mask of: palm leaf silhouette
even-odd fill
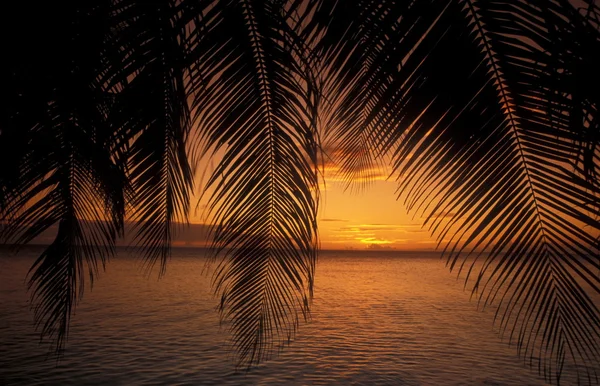
[[[593,174],[597,166],[597,120],[597,94],[581,81],[598,78],[589,68],[589,48],[599,45],[598,32],[569,2],[460,1],[448,2],[424,2],[432,19],[407,18],[383,25],[382,38],[365,44],[380,51],[376,68],[399,68],[383,86],[384,91],[373,104],[366,136],[373,139],[373,156],[391,154],[400,192],[408,208],[421,212],[444,248],[451,268],[468,266],[467,281],[475,271],[474,288],[483,304],[496,305],[500,328],[517,344],[518,352],[548,378],[559,377],[566,358],[579,368],[581,379],[592,382],[597,378],[595,364],[599,361],[600,313],[592,297],[599,295],[598,274],[598,186]],[[394,4],[363,4],[362,12],[393,14]],[[417,31],[420,40],[398,53],[397,40],[411,40],[411,32]],[[364,43],[357,39],[355,49],[361,51]],[[362,138],[353,137],[358,147]],[[351,67],[345,74],[356,72]]]
[[[214,276],[215,289],[220,295],[220,309],[225,320],[231,321],[231,330],[241,363],[254,364],[272,354],[272,349],[290,340],[294,335],[300,316],[308,318],[308,303],[312,293],[312,281],[315,262],[317,191],[316,159],[317,149],[313,107],[316,94],[311,79],[306,77],[308,61],[298,43],[294,9],[297,4],[288,4],[287,10],[281,2],[243,1],[219,3],[202,15],[205,23],[195,29],[202,31],[194,48],[197,53],[197,72],[204,66],[209,70],[200,74],[211,85],[194,89],[203,139],[207,151],[224,151],[223,158],[207,183],[207,189],[211,189],[208,212],[214,217],[213,246],[215,254],[223,257]]]
[[[3,224],[2,241],[25,244],[54,224],[58,225],[56,238],[31,267],[29,286],[33,288],[32,297],[35,307],[35,319],[43,335],[54,339],[57,349],[61,349],[67,334],[70,315],[83,292],[86,269],[92,282],[99,269],[113,252],[115,240],[123,228],[125,176],[121,167],[113,161],[111,150],[114,138],[103,111],[112,104],[112,99],[102,93],[96,71],[101,66],[102,38],[108,27],[105,23],[110,3],[86,4],[66,10],[43,6],[28,20],[41,30],[52,30],[25,48],[45,57],[55,57],[51,61],[40,63],[18,45],[13,48],[21,55],[12,58],[7,85],[7,100],[13,101],[3,118],[1,140],[4,165],[0,179],[2,186],[0,217]],[[65,24],[65,29],[55,30],[52,23]],[[21,9],[19,15],[30,14]],[[55,44],[64,39],[67,43]]]
[[[164,273],[170,253],[171,240],[176,230],[176,223],[186,223],[189,209],[190,193],[193,182],[192,171],[186,151],[186,143],[191,125],[185,82],[185,29],[174,3],[170,1],[149,3],[134,1],[121,1],[116,4],[114,12],[118,15],[112,22],[119,32],[108,44],[118,61],[106,72],[107,83],[114,88],[120,87],[118,108],[113,108],[111,120],[122,134],[125,149],[123,156],[127,163],[128,175],[134,192],[129,201],[131,208],[129,219],[134,225],[135,244],[142,247],[143,257],[148,269],[160,262],[160,273]]]
[[[464,270],[480,303],[496,307],[497,324],[528,362],[557,383],[565,363],[576,367],[581,382],[595,382],[599,356],[600,312],[593,298],[600,293],[598,145],[600,10],[592,1],[543,0],[290,1],[226,0],[170,1],[100,0],[72,7],[46,6],[30,10],[13,3],[10,13],[16,16],[3,26],[3,36],[27,24],[35,41],[21,34],[8,42],[8,70],[1,73],[3,109],[0,119],[0,221],[2,241],[22,245],[57,224],[57,236],[33,266],[30,283],[42,336],[56,337],[57,349],[63,346],[71,313],[82,292],[86,268],[92,279],[113,251],[126,218],[134,223],[136,241],[149,267],[159,262],[163,273],[177,223],[186,222],[195,162],[204,157],[217,157],[220,163],[203,188],[209,202],[214,256],[221,258],[213,280],[223,318],[229,323],[241,364],[254,365],[293,337],[301,316],[307,318],[316,261],[319,150],[322,145],[338,163],[348,185],[368,183],[376,169],[389,160],[407,208],[426,217],[425,223],[443,247],[451,269]]]

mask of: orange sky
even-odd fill
[[[362,184],[358,184],[352,189],[346,189],[346,184],[336,177],[336,168],[330,165],[325,168],[325,180],[321,187],[321,195],[318,222],[321,249],[347,249],[390,248],[402,250],[413,250],[434,249],[437,243],[426,228],[421,227],[423,220],[417,216],[413,219],[412,212],[409,216],[401,201],[396,200],[396,192],[397,182],[392,180],[388,181],[382,172],[374,173],[375,179],[366,189],[356,189]],[[177,247],[200,247],[207,246],[208,221],[204,216],[203,209],[207,200],[206,196],[200,203],[198,210],[194,210],[199,196],[194,194],[191,201],[190,226],[180,225],[172,244]],[[35,239],[32,244],[50,244],[56,235],[56,223]],[[131,234],[127,235],[118,245],[130,245],[132,241]]]
[[[396,200],[396,182],[379,179],[372,183],[370,187],[358,192],[349,192],[342,183],[328,179],[326,189],[322,194],[322,200],[319,215],[319,230],[322,248],[327,249],[361,248],[389,248],[409,250],[420,249],[433,249],[436,244],[427,231],[421,227],[422,219],[408,215],[401,201]]]
[[[423,220],[417,216],[413,219],[413,213],[408,214],[401,201],[396,200],[397,181],[386,179],[387,174],[380,172],[373,173],[375,181],[363,189],[346,189],[346,184],[336,177],[336,168],[330,165],[325,165],[325,180],[321,187],[321,196],[318,223],[321,249],[342,249],[391,248],[403,250],[434,249],[437,243],[426,228],[421,227]],[[204,236],[198,235],[195,241],[193,236],[199,233],[200,226],[196,225],[197,230],[190,232],[177,244],[191,246],[204,244]],[[207,200],[203,199],[197,211],[192,211],[190,219],[191,224],[203,224],[207,222],[202,210]],[[192,199],[192,208],[197,203],[197,196]],[[206,175],[213,168],[209,167]],[[203,168],[199,168],[200,175]]]

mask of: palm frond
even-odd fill
[[[377,105],[379,112],[375,147],[393,153],[395,172],[408,208],[423,213],[430,228],[445,248],[451,269],[460,262],[470,266],[467,281],[473,272],[480,271],[474,283],[482,303],[495,305],[501,330],[509,333],[509,340],[516,342],[520,354],[538,367],[547,378],[559,377],[565,364],[576,367],[581,379],[595,380],[599,360],[600,312],[593,298],[599,294],[597,235],[600,230],[597,181],[592,172],[598,165],[596,135],[597,92],[573,79],[580,75],[598,77],[585,68],[598,43],[597,32],[568,2],[454,1],[446,4],[412,51],[404,58],[388,56],[399,66]]]
[[[114,249],[114,241],[123,228],[125,175],[112,160],[110,150],[111,139],[105,112],[112,101],[102,91],[96,77],[101,61],[103,40],[108,28],[105,22],[109,7],[108,2],[97,2],[67,9],[60,7],[40,7],[34,12],[18,12],[14,15],[27,15],[27,22],[32,24],[32,34],[41,38],[35,41],[18,40],[12,48],[8,86],[4,91],[11,102],[6,114],[2,114],[2,153],[6,167],[2,169],[1,184],[0,221],[4,225],[1,236],[3,242],[25,244],[54,224],[58,227],[56,238],[31,267],[29,284],[34,308],[36,325],[41,328],[42,338],[53,338],[57,352],[63,348],[71,313],[83,294],[86,271],[91,283]],[[52,59],[40,64],[28,51]],[[54,29],[53,22],[63,25],[62,29]]]
[[[306,77],[304,69],[309,61],[297,47],[298,35],[292,11],[295,5],[274,1],[252,1],[220,2],[204,10],[197,30],[202,31],[194,50],[197,58],[194,77],[205,79],[204,88],[195,90],[194,106],[201,106],[197,120],[203,132],[207,150],[224,152],[223,158],[206,185],[210,191],[209,212],[213,219],[213,246],[215,254],[224,257],[214,275],[215,290],[220,296],[220,308],[223,318],[228,321],[241,364],[252,365],[270,356],[275,348],[289,341],[294,335],[301,315],[307,319],[315,265],[317,192],[316,160],[317,142],[314,124],[314,93],[311,79]]]
[[[188,217],[190,192],[194,181],[186,150],[186,143],[190,127],[190,119],[184,80],[184,63],[182,42],[185,38],[185,23],[181,22],[175,2],[167,0],[150,4],[145,1],[132,1],[117,2],[113,22],[114,28],[119,31],[112,43],[112,50],[118,53],[119,60],[112,64],[113,71],[107,73],[106,78],[110,80],[108,87],[120,87],[117,98],[118,108],[113,109],[111,118],[115,124],[117,132],[122,133],[123,156],[126,161],[133,192],[130,201],[131,210],[130,219],[134,225],[135,244],[142,247],[143,257],[148,269],[160,262],[160,274],[164,273],[177,223],[185,223]]]
[[[600,97],[597,92],[597,88],[600,84],[600,76],[595,69],[600,65],[599,59],[593,53],[600,43],[600,26],[599,22],[600,7],[593,2],[589,2],[584,9],[577,10],[570,7],[562,0],[560,4],[562,8],[568,10],[568,20],[575,20],[575,23],[565,22],[564,17],[557,13],[557,6],[549,7],[544,14],[548,20],[548,30],[552,33],[549,43],[552,52],[555,56],[552,69],[553,77],[544,79],[551,84],[556,97],[562,95],[561,105],[546,105],[546,111],[548,115],[561,122],[565,122],[565,114],[568,118],[570,131],[575,135],[579,144],[579,152],[576,165],[586,177],[589,183],[596,184],[600,181],[598,177],[598,164],[596,151],[599,141],[600,125],[597,118],[600,101]],[[568,96],[572,96],[573,100],[569,100]]]
[[[362,188],[368,186],[374,177],[373,172],[381,168],[381,160],[373,156],[369,114],[373,103],[387,84],[386,68],[375,64],[378,55],[382,52],[377,44],[371,44],[384,39],[390,28],[389,22],[397,16],[389,11],[400,10],[390,6],[388,2],[380,2],[380,6],[370,1],[358,1],[354,2],[320,2],[306,32],[312,35],[322,35],[315,45],[314,49],[320,59],[318,70],[321,84],[319,88],[323,94],[324,100],[319,113],[324,134],[325,148],[335,150],[331,157],[333,161],[339,165],[340,176],[347,187],[354,187],[359,180]]]
[[[397,127],[410,119],[410,115],[417,112],[400,109],[404,102],[398,95],[398,69],[403,67],[409,54],[417,47],[448,3],[433,0],[429,1],[405,2],[386,1],[340,2],[333,6],[322,6],[323,14],[317,14],[315,18],[326,25],[324,35],[317,47],[327,65],[319,71],[325,74],[323,91],[327,105],[323,112],[325,136],[329,141],[329,147],[335,149],[335,158],[348,186],[355,186],[358,180],[367,185],[386,162],[384,142],[381,137],[398,131]],[[397,116],[401,111],[405,116]]]
[[[213,278],[223,316],[230,324],[241,363],[255,364],[293,337],[301,316],[307,318],[316,258],[317,154],[320,144],[317,128],[322,126],[346,181],[368,181],[383,159],[391,156],[401,195],[409,209],[421,213],[445,250],[451,268],[465,269],[482,304],[496,306],[500,328],[518,348],[520,354],[549,378],[559,379],[563,367],[575,367],[581,380],[593,380],[600,360],[600,313],[595,297],[600,296],[599,95],[600,8],[592,1],[583,1],[577,10],[569,0],[450,0],[381,1],[219,0],[174,1],[98,0],[71,7],[48,5],[29,10],[16,3],[2,27],[3,37],[27,24],[34,40],[20,35],[6,42],[8,70],[2,72],[0,127],[0,233],[3,242],[26,243],[53,225],[58,225],[56,238],[32,267],[30,284],[42,335],[54,337],[61,349],[72,310],[82,293],[86,269],[92,280],[113,250],[116,237],[121,234],[127,204],[148,266],[160,262],[163,273],[177,222],[186,221],[193,170],[188,159],[223,155],[207,186],[215,255],[223,257]]]

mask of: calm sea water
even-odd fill
[[[276,358],[246,372],[237,372],[227,347],[227,333],[220,328],[218,319],[201,250],[176,249],[165,278],[145,277],[137,261],[123,253],[112,261],[96,283],[92,292],[87,292],[73,319],[66,354],[58,366],[53,359],[45,360],[48,347],[38,344],[38,335],[33,328],[24,279],[28,269],[39,250],[29,249],[16,256],[0,256],[0,384],[40,385],[45,384],[105,384],[124,385],[147,384],[255,384],[266,385],[299,384],[476,385],[544,385],[543,379],[524,365],[516,355],[516,350],[500,340],[492,326],[493,311],[480,312],[463,289],[463,281],[450,274],[437,254],[398,252],[322,252],[318,266],[311,323],[302,325],[296,339]]]

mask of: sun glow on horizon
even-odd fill
[[[321,249],[335,250],[344,249],[370,249],[427,250],[435,249],[437,242],[423,226],[423,219],[416,213],[408,213],[402,200],[397,199],[398,195],[397,191],[398,183],[394,178],[389,178],[389,170],[382,168],[365,170],[350,183],[329,156],[322,165],[322,174],[319,183],[320,196],[318,218],[319,245]],[[211,195],[207,192],[198,203],[199,193],[196,191],[191,200],[190,223],[198,229],[183,232],[173,244],[179,246],[203,246],[208,245],[206,229],[211,220],[206,211],[207,198]],[[214,170],[219,161],[203,159],[197,167],[197,181],[205,180]]]

